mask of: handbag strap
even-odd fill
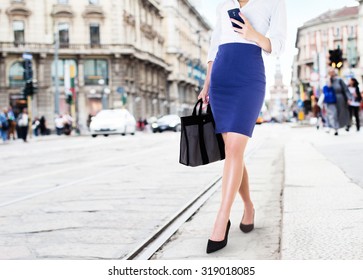
[[[203,101],[202,99],[199,99],[195,105],[193,111],[192,115],[195,116],[197,116],[197,108],[199,104],[198,116],[199,115],[203,114],[202,113]]]

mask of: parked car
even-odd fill
[[[169,130],[177,132],[181,130],[181,121],[179,116],[175,115],[165,115],[157,119],[157,121],[151,124],[152,130],[154,133],[158,132],[162,133],[161,132]]]
[[[92,118],[90,125],[90,130],[92,137],[96,137],[98,135],[102,135],[107,136],[111,134],[119,134],[124,135],[129,134],[134,135],[136,130],[136,121],[134,117],[128,110],[124,109],[111,109],[107,110],[103,110],[99,112],[96,116]]]

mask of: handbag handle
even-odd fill
[[[195,105],[193,111],[192,115],[195,116],[197,115],[197,108],[199,104],[199,106],[198,115],[202,115],[203,101],[202,99],[199,99]],[[211,114],[212,113],[210,104],[208,102],[207,110],[207,114]]]
[[[203,100],[201,99],[199,99],[195,105],[193,111],[192,115],[195,116],[197,115],[197,106],[200,104],[198,112],[198,115],[201,115],[202,114],[202,110]]]

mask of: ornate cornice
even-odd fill
[[[82,15],[85,18],[95,18],[104,19],[105,17],[102,7],[97,5],[88,5]]]
[[[74,17],[74,13],[70,5],[58,4],[54,5],[53,4],[52,16],[55,17],[61,17],[72,18]]]
[[[25,5],[25,3],[21,2],[12,2],[10,7],[6,10],[6,14],[9,16],[20,16],[27,17],[31,15],[32,13]]]

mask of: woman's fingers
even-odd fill
[[[243,23],[232,18],[230,20],[237,25],[243,28],[245,24],[243,24]]]
[[[249,22],[247,18],[241,13],[239,13],[240,17],[242,18],[245,23],[245,24],[249,24]]]
[[[234,31],[238,33],[243,34],[244,31],[241,29],[233,27]]]

